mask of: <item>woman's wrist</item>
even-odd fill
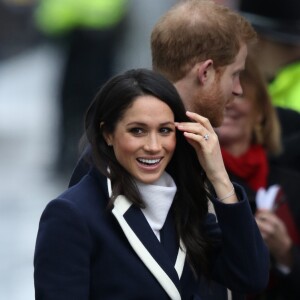
[[[235,190],[233,185],[232,184],[232,188],[229,193],[228,193],[221,198],[216,198],[221,202],[222,202],[230,197],[235,195]]]
[[[218,182],[213,184],[213,186],[215,190],[217,198],[220,202],[229,204],[230,203],[234,203],[238,202],[234,187],[231,181],[228,179],[229,180],[219,181]]]

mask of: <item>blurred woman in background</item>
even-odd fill
[[[272,104],[263,78],[253,58],[249,57],[246,62],[246,67],[241,76],[241,82],[244,92],[243,96],[236,96],[233,102],[227,107],[223,124],[217,131],[221,145],[224,162],[232,180],[241,184],[245,188],[262,235],[270,251],[271,259],[270,281],[268,287],[262,294],[249,296],[250,299],[300,299],[300,287],[299,283],[300,273],[299,227],[300,219],[300,209],[299,192],[300,174],[272,164],[270,158],[282,152],[280,126],[276,112]]]

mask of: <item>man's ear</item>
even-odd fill
[[[213,64],[213,60],[212,59],[208,59],[200,64],[199,65],[197,72],[197,74],[200,84],[204,85],[210,79],[213,74],[214,68]]]

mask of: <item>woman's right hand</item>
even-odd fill
[[[217,134],[215,132],[208,119],[192,112],[186,112],[187,116],[191,119],[192,122],[187,122],[175,123],[178,130],[182,131],[187,140],[196,151],[198,159],[208,178],[212,184],[219,199],[222,199],[224,196],[229,194],[233,187],[226,170],[224,164]],[[231,203],[238,202],[235,193],[230,197],[223,203]]]

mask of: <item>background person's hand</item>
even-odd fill
[[[286,227],[282,220],[271,211],[267,210],[258,210],[255,215],[255,218],[259,228],[262,236],[268,247],[272,255],[275,259],[278,264],[281,264],[286,266],[291,267],[292,261],[291,252],[292,244],[292,240],[289,235]]]

